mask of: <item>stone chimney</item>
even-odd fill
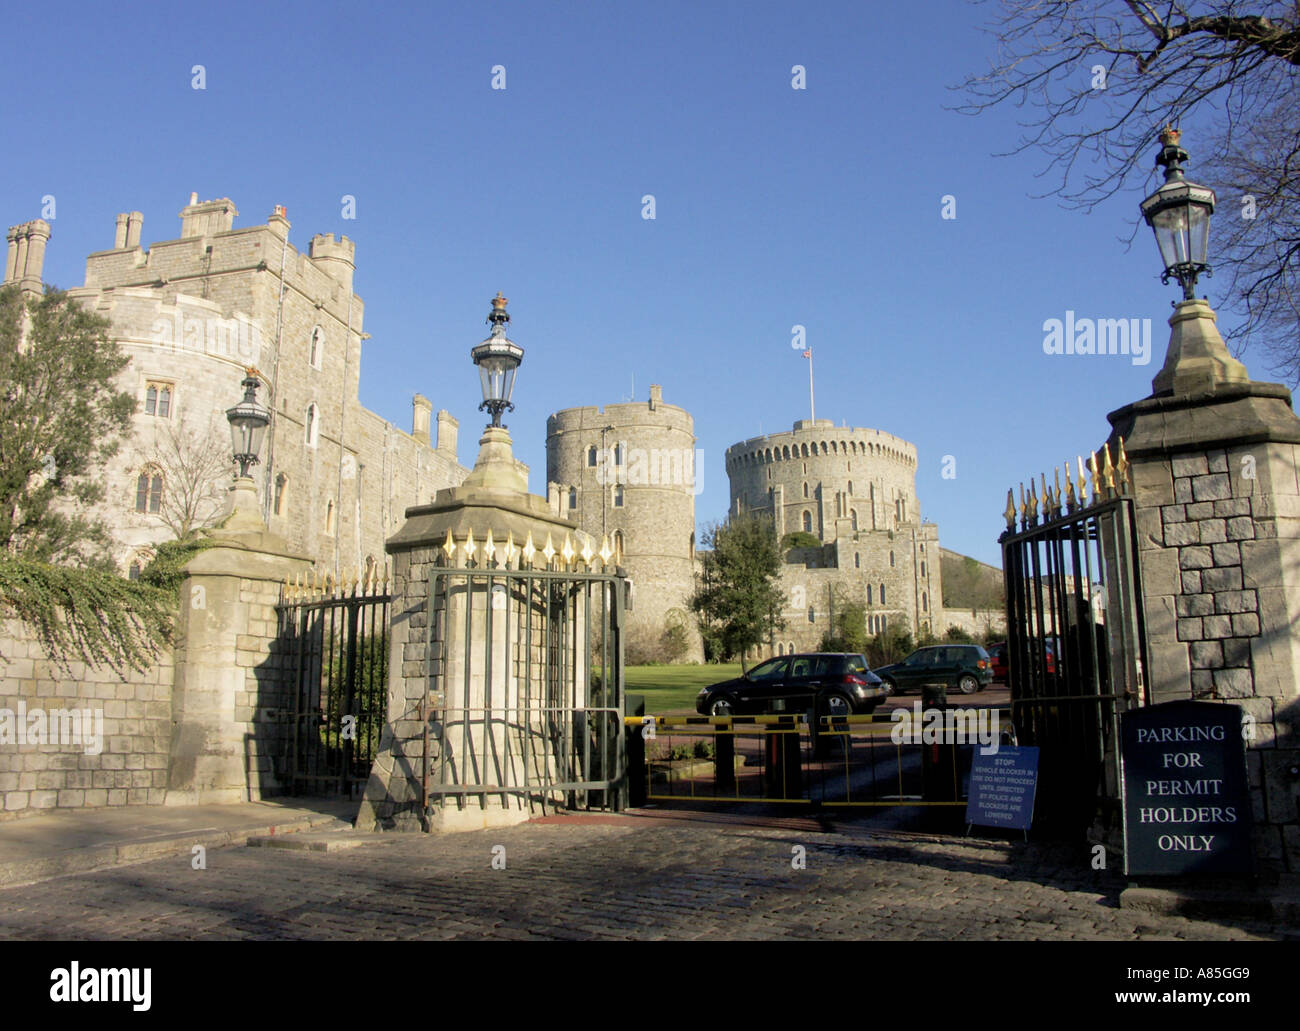
[[[349,291],[351,291],[355,267],[354,260],[355,244],[343,235],[336,242],[333,233],[315,235],[310,242],[309,257],[320,269],[334,278]]]
[[[114,243],[114,249],[124,249],[126,245],[127,231],[127,227],[129,216],[127,213],[119,213],[116,217],[116,223]]]
[[[432,411],[431,402],[421,394],[415,394],[413,400],[413,417],[412,436],[418,441],[427,446],[431,445],[430,432],[430,422]]]
[[[46,244],[51,236],[50,226],[43,220],[40,219],[10,228],[7,235],[8,249],[6,264],[5,283],[16,283],[24,290],[42,291],[42,275]]]
[[[287,239],[288,234],[291,224],[287,218],[287,208],[282,205],[275,205],[272,214],[268,217],[267,224],[275,235],[282,239]]]
[[[453,461],[457,461],[458,439],[458,420],[445,410],[439,410],[437,417],[437,450]]]
[[[190,203],[180,213],[182,224],[181,239],[207,236],[232,230],[234,217],[239,214],[228,197],[210,201],[197,202],[197,194],[192,193]],[[127,246],[132,246],[129,232]]]
[[[142,232],[143,216],[140,211],[134,211],[127,214],[125,242],[125,247],[130,249],[139,247]]]

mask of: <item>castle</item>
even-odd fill
[[[364,304],[353,290],[354,244],[345,236],[315,235],[305,255],[288,242],[290,225],[284,208],[277,207],[264,224],[234,228],[235,206],[228,198],[202,202],[194,195],[180,213],[180,237],[141,247],[142,214],[118,214],[112,248],[88,255],[84,285],[67,291],[71,297],[110,320],[111,333],[130,360],[117,384],[138,398],[133,431],[105,472],[106,497],[96,513],[115,531],[115,559],[123,572],[136,577],[158,543],[178,536],[184,526],[210,524],[220,513],[231,474],[230,435],[224,412],[239,401],[246,367],[256,367],[263,384],[258,399],[274,413],[254,472],[269,528],[336,577],[385,559],[384,541],[400,526],[406,506],[463,481],[468,472],[457,460],[457,421],[443,410],[436,417],[436,441],[431,437],[432,403],[415,394],[410,433],[361,406],[358,399]],[[49,225],[39,220],[9,229],[5,282],[39,292]]]
[[[783,613],[787,626],[774,643],[776,654],[815,650],[832,624],[835,608],[844,601],[860,602],[866,609],[868,634],[880,633],[904,619],[910,631],[944,631],[938,526],[922,520],[915,490],[916,446],[877,429],[836,427],[830,419],[795,421],[792,431],[755,437],[727,448],[726,457],[732,513],[761,512],[773,518],[779,536],[799,532],[811,535],[819,543],[789,550],[781,578],[788,605]]]
[[[106,498],[97,514],[115,529],[115,558],[123,572],[136,577],[158,543],[218,517],[232,470],[225,410],[238,401],[246,367],[255,367],[264,385],[259,399],[274,413],[255,475],[267,524],[294,548],[337,577],[384,560],[384,541],[400,527],[406,507],[462,482],[469,473],[457,460],[457,421],[444,410],[435,417],[429,400],[414,394],[412,429],[407,433],[362,406],[358,398],[364,304],[352,288],[356,254],[351,240],[318,233],[304,255],[290,243],[286,211],[278,206],[263,224],[234,229],[235,205],[227,198],[200,202],[194,194],[181,212],[180,237],[142,248],[140,212],[118,214],[113,247],[88,256],[84,285],[67,292],[110,321],[113,335],[130,359],[119,384],[138,398],[133,434],[105,472]],[[904,619],[912,630],[944,628],[937,527],[922,521],[915,491],[916,448],[878,429],[838,428],[825,419],[796,421],[793,431],[751,438],[726,450],[731,511],[768,513],[780,535],[800,531],[812,537],[788,553],[782,575],[786,628],[769,644],[776,653],[816,649],[844,600],[866,605],[868,633],[877,634]],[[690,413],[665,401],[657,384],[646,401],[559,410],[547,420],[547,496],[553,512],[598,539],[608,538],[635,591],[627,641],[630,657],[662,657],[668,629],[678,626],[676,658],[699,661],[704,651],[688,605],[696,572],[695,503],[703,473]],[[9,229],[5,282],[39,292],[49,225],[39,220]]]

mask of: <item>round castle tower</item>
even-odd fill
[[[729,447],[725,458],[732,514],[754,511],[772,515],[779,535],[802,531],[812,534],[821,545],[789,550],[782,574],[787,628],[770,644],[776,653],[817,649],[830,624],[835,591],[847,589],[867,608],[867,633],[876,634],[903,618],[911,629],[942,627],[942,590],[937,526],[923,522],[915,487],[917,452],[912,443],[877,429],[836,427],[831,419],[797,421],[792,431],[755,437]]]
[[[682,659],[702,660],[702,648],[686,603],[693,589],[694,499],[700,489],[702,470],[697,467],[692,416],[681,407],[663,403],[661,386],[651,385],[649,401],[565,409],[550,415],[547,422],[547,492],[554,510],[599,540],[607,536],[634,585],[634,606],[628,622],[628,646],[634,657],[662,657],[664,632],[670,623],[681,622],[687,631],[688,648]]]
[[[847,531],[897,529],[904,523],[919,522],[919,503],[915,494],[916,447],[909,442],[879,430],[863,428],[837,428],[830,419],[796,421],[793,431],[752,438],[729,448],[726,453],[732,512],[761,510],[773,513],[780,534],[804,530],[829,543],[839,536],[839,520],[847,520]]]

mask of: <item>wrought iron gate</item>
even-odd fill
[[[1008,491],[1007,529],[1002,536],[1007,616],[1007,659],[1013,718],[1020,744],[1040,746],[1035,822],[1071,832],[1088,828],[1101,805],[1103,818],[1114,814],[1119,796],[1117,713],[1144,702],[1147,650],[1128,464],[1121,437],[1115,464],[1107,445],[1102,464],[1093,452],[1090,463],[1092,498],[1089,502],[1083,460],[1079,457],[1077,491],[1067,464],[1063,499],[1058,475],[1050,488],[1043,476],[1041,500],[1031,479],[1028,496],[1020,485],[1019,525],[1012,492]]]
[[[477,798],[499,797],[502,804],[548,807],[618,809],[625,805],[627,782],[623,721],[623,635],[626,580],[616,574],[573,571],[568,569],[430,568],[429,676],[432,704],[431,736],[424,749],[423,790],[425,804],[464,807]]]
[[[388,576],[372,566],[365,575],[336,585],[332,580],[286,583],[277,609],[279,622],[279,649],[284,661],[287,732],[280,749],[281,778],[292,794],[339,794],[351,797],[364,788],[380,739],[385,716],[388,651]]]

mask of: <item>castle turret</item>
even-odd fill
[[[346,236],[342,236],[336,241],[332,233],[318,234],[311,239],[309,257],[317,266],[339,282],[347,290],[351,291],[355,267],[355,244]]]
[[[8,250],[6,262],[5,283],[16,283],[24,290],[41,292],[43,288],[43,266],[46,245],[51,237],[50,226],[43,220],[38,219],[21,225],[10,227],[7,238]]]
[[[430,423],[432,411],[432,403],[420,393],[413,396],[413,415],[412,436],[418,441],[426,446],[430,446]]]

